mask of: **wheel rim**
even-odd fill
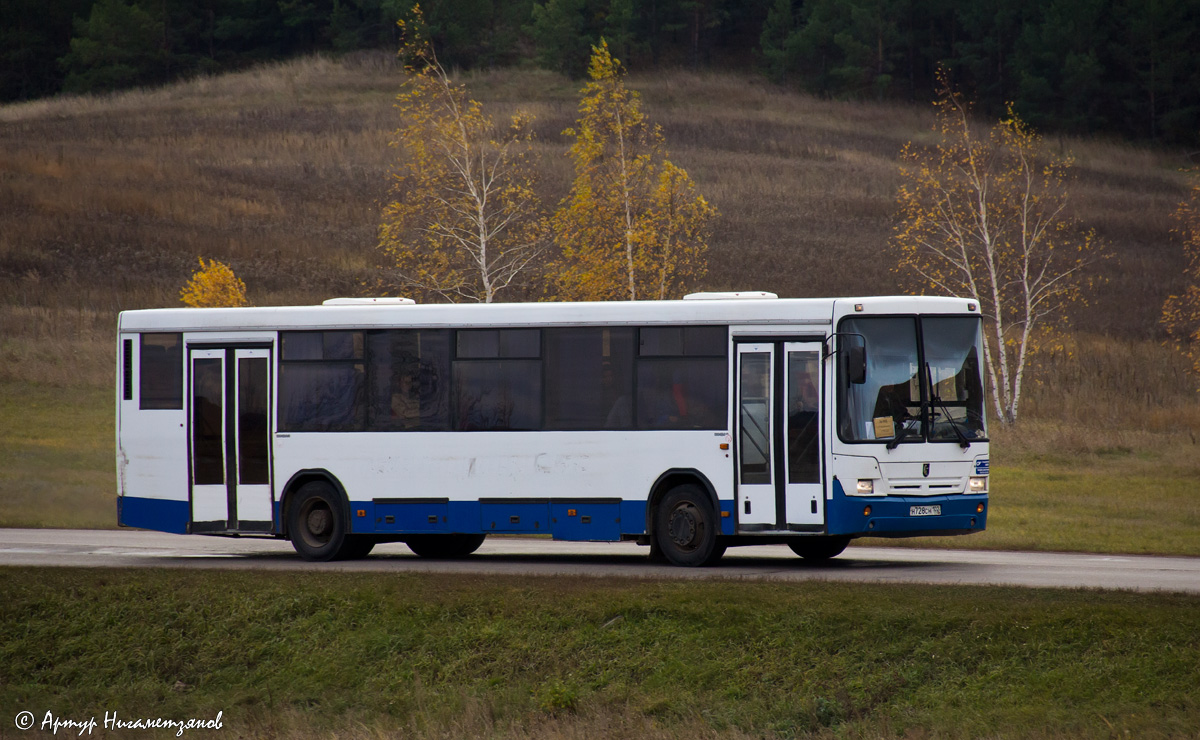
[[[673,544],[682,551],[693,551],[698,547],[704,535],[704,527],[702,519],[695,505],[689,502],[683,502],[672,510],[668,519],[668,534]]]
[[[323,501],[316,500],[307,502],[301,512],[301,520],[304,525],[301,533],[306,543],[312,546],[321,546],[327,544],[331,538],[333,526],[333,513]]]

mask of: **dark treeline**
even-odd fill
[[[1200,0],[800,0],[428,0],[421,8],[443,63],[467,68],[534,63],[575,76],[583,75],[591,46],[603,37],[628,67],[636,70],[665,65],[759,70],[776,82],[832,97],[928,101],[933,97],[938,64],[990,114],[1001,113],[1009,101],[1027,121],[1044,130],[1083,134],[1102,132],[1143,140],[1183,143],[1200,142]],[[103,91],[243,67],[261,61],[317,51],[343,52],[398,47],[396,20],[408,14],[413,0],[5,0],[0,4],[0,100],[21,100],[64,92]]]

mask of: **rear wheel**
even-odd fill
[[[436,535],[417,535],[409,537],[405,541],[408,547],[420,557],[434,559],[453,559],[465,557],[476,551],[482,544],[485,538],[484,534],[438,534]]]
[[[719,542],[717,534],[717,519],[707,495],[698,485],[686,484],[671,489],[659,504],[655,520],[655,538],[662,553],[671,563],[681,566],[702,566],[714,564],[725,552],[725,544]]]
[[[792,539],[788,544],[792,551],[806,560],[814,562],[824,562],[842,553],[850,542],[850,537],[825,536]]]
[[[330,484],[324,481],[314,481],[305,484],[297,492],[289,507],[287,520],[289,536],[295,549],[304,559],[312,561],[330,561],[344,557],[343,550],[348,540],[347,534],[348,524],[341,498]]]

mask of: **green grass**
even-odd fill
[[[1063,464],[1037,463],[997,469],[989,529],[976,544],[981,547],[1032,550],[1079,550],[1097,552],[1200,555],[1200,499],[1196,495],[1196,471],[1149,460],[1087,461],[1078,468]]]
[[[115,526],[115,475],[113,391],[84,386],[57,387],[26,382],[0,383],[0,526],[95,528]]]
[[[527,737],[553,726],[552,736],[1009,737],[1184,737],[1200,726],[1200,694],[1195,671],[1200,662],[1200,600],[1182,596],[945,587],[483,578],[400,575],[5,569],[0,578],[0,709],[82,718],[108,710],[158,717],[213,716],[219,709],[237,734],[304,736],[337,728],[361,728],[369,737],[385,730],[406,737]]]

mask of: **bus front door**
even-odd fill
[[[270,482],[270,350],[266,348],[190,348],[189,438],[192,532],[268,532],[273,530],[273,501]]]
[[[821,345],[817,342],[779,342],[738,343],[737,347],[738,447],[738,520],[741,531],[823,531],[825,518],[821,460]]]

